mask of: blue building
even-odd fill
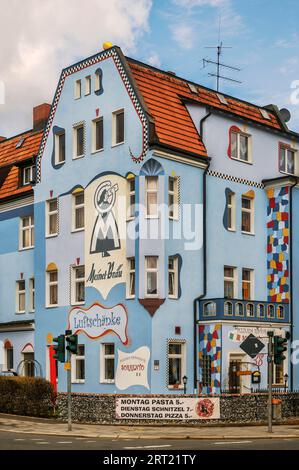
[[[25,210],[34,213],[34,249],[20,253],[17,242],[22,211],[20,207],[11,214],[1,208],[0,230],[6,240],[1,247],[1,285],[6,305],[11,305],[9,319],[2,310],[0,330],[4,353],[16,339],[6,331],[2,333],[3,323],[16,321],[14,288],[22,278],[16,270],[3,274],[9,254],[24,274],[26,298],[30,299],[30,282],[33,278],[35,315],[20,312],[23,324],[29,315],[32,327],[32,351],[42,374],[53,381],[58,373],[58,390],[66,390],[66,375],[62,364],[53,364],[53,338],[68,329],[79,334],[79,353],[72,357],[73,391],[100,393],[183,393],[185,380],[187,392],[220,393],[221,389],[244,393],[252,391],[251,376],[240,373],[257,370],[261,372],[261,387],[265,389],[267,381],[266,365],[267,331],[283,336],[289,331],[295,340],[297,330],[295,296],[296,252],[293,248],[298,232],[293,214],[295,205],[298,168],[298,135],[287,128],[286,113],[272,105],[260,107],[214,91],[124,56],[119,48],[114,46],[63,70],[57,88],[37,156],[34,198]],[[299,379],[296,368],[290,363],[290,350],[283,366],[274,366],[274,384],[279,387],[296,387]],[[254,334],[266,345],[253,360],[239,347],[248,334]]]

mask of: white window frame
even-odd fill
[[[215,301],[208,301],[203,304],[202,313],[203,317],[207,318],[211,317],[215,317],[217,314],[217,305]],[[210,305],[211,307],[211,308],[209,307]]]
[[[116,365],[115,360],[115,344],[110,342],[111,343],[101,343],[100,348],[100,383],[112,384],[115,383],[115,375],[116,371],[115,366]],[[106,379],[105,376],[105,365],[106,359],[113,359],[114,361],[114,378],[112,379]],[[114,349],[114,354],[106,354],[105,351],[105,346],[107,346],[108,344],[108,346],[113,345]]]
[[[124,108],[116,110],[112,114],[112,147],[113,147],[124,144],[125,140],[125,112]],[[117,121],[117,116],[123,113],[124,117],[123,121],[124,123],[124,127],[123,132],[124,136],[123,141],[118,142],[116,141],[117,133],[116,129]]]
[[[26,250],[34,248],[34,215],[29,215],[20,218],[19,233],[19,250]],[[29,245],[27,246],[23,246],[23,233],[28,231],[29,233]],[[29,225],[24,227],[23,223],[25,219],[29,219]]]
[[[104,150],[104,121],[103,116],[100,117],[93,120],[92,121],[92,153],[95,153],[100,152]],[[98,122],[102,122],[103,134],[103,142],[102,147],[97,148],[96,145],[96,127]]]
[[[254,216],[255,212],[254,203],[254,198],[251,198],[244,195],[242,195],[241,200],[241,230],[243,234],[255,235],[254,234]],[[248,231],[242,230],[242,219],[243,213],[249,213],[250,215],[250,231]],[[250,209],[246,208],[243,208],[243,203],[242,205],[243,199],[250,201]]]
[[[59,276],[58,269],[54,269],[56,270],[47,271],[46,274],[46,307],[50,308],[53,307],[57,307],[59,304],[59,289],[58,291],[59,286],[58,281],[59,283]],[[51,296],[50,291],[51,291],[51,287],[53,287],[56,286],[57,288],[57,303],[53,304],[50,303]],[[56,272],[57,274],[57,280],[55,281],[51,281],[50,279],[50,275]]]
[[[66,136],[64,131],[62,132],[56,133],[54,137],[55,143],[55,164],[58,165],[65,163],[66,157],[65,144],[64,147],[64,151],[63,160],[60,159],[61,154],[60,149],[60,140],[63,136],[65,140],[66,138]]]
[[[91,75],[89,75],[85,77],[85,96],[87,96],[91,94]]]
[[[16,281],[16,313],[19,314],[24,314],[26,311],[26,281],[23,279],[21,279]],[[20,297],[23,296],[24,298],[24,309],[21,309],[20,307],[21,303],[20,302]],[[24,289],[20,289],[20,284],[23,283],[24,283]]]
[[[231,159],[247,164],[252,164],[252,137],[250,134],[240,131],[241,132],[232,131],[231,134],[231,140],[232,138],[232,134],[235,134],[237,137],[237,150],[236,148],[237,153],[237,157],[233,157],[231,153]],[[242,136],[246,138],[247,138],[247,151],[248,159],[244,160],[240,158],[241,153],[240,150],[240,137]]]
[[[272,364],[272,368],[273,366],[272,372],[273,381],[272,379],[272,385],[276,387],[284,387],[284,382],[285,366],[285,362],[287,363],[287,359],[286,361],[284,361],[280,364],[279,365],[275,365],[273,361]],[[282,382],[278,382],[277,379],[277,369],[279,366],[282,367],[282,371],[281,375],[282,379]]]
[[[159,257],[157,256],[145,256],[145,297],[148,298],[158,298],[159,296]],[[157,294],[152,294],[148,293],[147,288],[147,282],[148,274],[150,273],[154,273],[156,274]],[[149,258],[151,258],[156,259],[157,263],[155,268],[149,268],[147,263]]]
[[[22,184],[23,186],[27,186],[31,184],[33,180],[33,171],[35,167],[35,165],[28,165],[22,169]],[[29,169],[29,179],[28,182],[26,178],[25,178],[27,169],[28,171]]]
[[[254,300],[255,296],[254,295],[254,269],[250,268],[244,268],[243,266],[242,271],[242,299],[246,301],[250,301]],[[243,298],[243,282],[249,284],[249,296],[251,296],[247,299]],[[248,280],[243,280],[243,276],[244,270],[248,271],[250,275],[250,279]]]
[[[177,299],[178,297],[178,283],[179,279],[178,270],[178,257],[174,256],[170,256],[168,259],[168,297],[172,299]],[[169,290],[170,286],[170,275],[174,276],[173,277],[174,287],[174,293],[170,294]],[[171,269],[169,266],[170,261],[173,261],[173,266]]]
[[[136,181],[135,177],[127,179],[127,194],[128,204],[127,220],[132,220],[135,218],[136,202]],[[134,200],[134,204],[132,206],[131,202],[131,198],[135,199]],[[132,190],[132,182],[134,182],[134,187]]]
[[[228,195],[227,205],[227,209],[228,213],[230,210],[231,218],[231,224],[230,227],[228,222],[227,229],[230,231],[236,231],[236,197],[235,193],[231,192]],[[230,203],[229,201],[229,197],[231,198]],[[228,216],[227,221],[229,221],[229,217]]]
[[[84,157],[85,155],[85,127],[84,123],[79,123],[73,126],[73,160],[79,159]],[[81,129],[82,127],[83,133],[83,153],[79,155],[78,154],[78,139],[77,134],[79,129]]]
[[[136,294],[136,261],[135,257],[131,257],[127,259],[128,269],[128,278],[127,287],[126,298],[131,299],[135,298]],[[131,288],[133,280],[134,278],[134,294],[131,293]]]
[[[85,302],[85,273],[84,271],[84,277],[77,277],[77,272],[83,268],[85,272],[85,265],[76,266],[78,265],[71,267],[71,304],[74,305],[83,305]],[[76,299],[77,288],[77,284],[81,284],[82,282],[84,285],[84,300],[82,301]]]
[[[298,168],[297,159],[297,149],[296,149],[292,147],[287,144],[279,143],[279,163],[278,161],[279,172],[283,174],[290,175],[294,176],[297,175],[297,166]],[[293,155],[293,159],[294,159],[293,163],[294,169],[294,173],[287,172],[288,168],[288,152],[291,152]],[[285,162],[284,169],[280,169],[280,161],[281,151],[284,151],[284,158]]]
[[[53,198],[51,199],[46,201],[46,237],[49,238],[54,237],[58,235],[58,198]],[[57,219],[56,226],[56,230],[54,233],[50,233],[50,217],[56,215],[56,221]],[[57,206],[55,210],[51,210],[50,212],[50,203],[54,202],[56,201]]]
[[[224,297],[225,295],[225,287],[224,289],[225,282],[233,282],[233,297],[231,298],[236,299],[237,297],[237,268],[232,266],[225,265],[223,270],[224,282],[223,286],[224,290]],[[225,276],[225,268],[232,269],[233,271],[233,277],[231,277]]]
[[[177,176],[169,176],[168,181],[168,207],[169,219],[174,220],[178,220],[179,216],[179,183],[178,185],[179,180]],[[170,189],[170,184],[172,180],[173,182],[173,189]],[[171,197],[173,199],[173,203],[171,207],[170,201]],[[172,211],[171,209],[172,206]]]
[[[72,194],[72,232],[77,232],[85,230],[85,194],[83,189],[82,191],[78,192]],[[76,214],[77,210],[81,210],[83,207],[83,226],[81,227],[76,227]],[[79,195],[83,196],[84,200],[83,203],[79,203],[79,204],[76,203],[76,199]]]
[[[186,362],[187,358],[186,349],[186,341],[183,341],[169,340],[167,346],[167,387],[170,389],[184,389],[183,378],[186,374],[186,370],[187,366]],[[181,382],[178,384],[174,384],[176,385],[169,384],[169,363],[171,358],[175,359],[177,358],[181,358]],[[179,354],[169,354],[169,348],[171,344],[177,344],[181,345],[181,353]]]
[[[82,86],[81,79],[77,79],[74,83],[74,97],[76,100],[81,98],[82,94]]]
[[[145,196],[146,214],[146,218],[151,219],[157,219],[158,217],[158,208],[159,188],[159,177],[157,176],[146,176],[145,179]],[[156,208],[155,213],[151,214],[150,211],[150,207],[148,203],[148,194],[156,194],[156,204],[152,205]],[[153,190],[151,187],[150,189],[148,184],[150,180],[155,181],[156,181],[156,186]]]
[[[76,384],[85,383],[86,373],[85,355],[86,353],[85,348],[85,344],[78,344],[78,351],[80,346],[84,348],[84,355],[72,354],[71,355],[72,369],[71,367],[72,373],[71,372],[72,377],[72,383],[78,383]],[[77,370],[76,366],[78,361],[83,361],[84,363],[84,374],[85,378],[83,379],[78,379],[76,375]]]
[[[30,312],[34,312],[35,310],[35,278],[33,277],[29,279],[29,310]]]

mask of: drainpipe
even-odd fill
[[[290,291],[291,295],[290,302],[290,335],[291,333],[290,342],[291,345],[293,341],[293,333],[294,329],[293,322],[293,188],[298,184],[298,178],[295,178],[294,184],[290,186],[290,206],[289,210],[290,214],[290,268],[289,272],[290,278]],[[293,364],[290,363],[290,390],[293,391]]]
[[[206,193],[207,195],[206,187],[207,173],[210,167],[211,159],[209,158],[207,167],[204,171],[203,178],[203,290],[202,294],[194,299],[193,304],[193,314],[194,318],[193,327],[194,354],[194,393],[197,394],[197,304],[200,300],[206,296],[207,290],[207,263],[206,234]],[[207,114],[201,119],[200,124],[200,135],[203,141],[203,125],[206,119],[212,114],[209,108]]]

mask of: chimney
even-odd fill
[[[50,104],[44,103],[33,108],[33,130],[43,130],[46,125],[50,112],[51,106]]]
[[[0,136],[0,142],[2,142],[6,140],[7,138],[3,136]]]

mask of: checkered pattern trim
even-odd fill
[[[210,170],[206,173],[210,176],[213,176],[219,178],[246,185],[258,188],[263,189],[264,187],[263,183],[260,183],[248,180],[243,178],[237,177],[231,175],[227,175],[223,173],[216,171],[212,171]]]
[[[55,95],[47,125],[42,139],[37,158],[37,182],[41,181],[41,160],[53,121],[65,81],[67,77],[79,71],[102,61],[108,58],[112,57],[119,73],[130,97],[142,124],[143,132],[143,140],[142,151],[139,156],[134,156],[130,148],[129,149],[130,156],[135,163],[139,163],[145,159],[148,148],[149,124],[146,115],[132,86],[118,54],[115,48],[102,52],[73,66],[64,69],[61,75]]]

